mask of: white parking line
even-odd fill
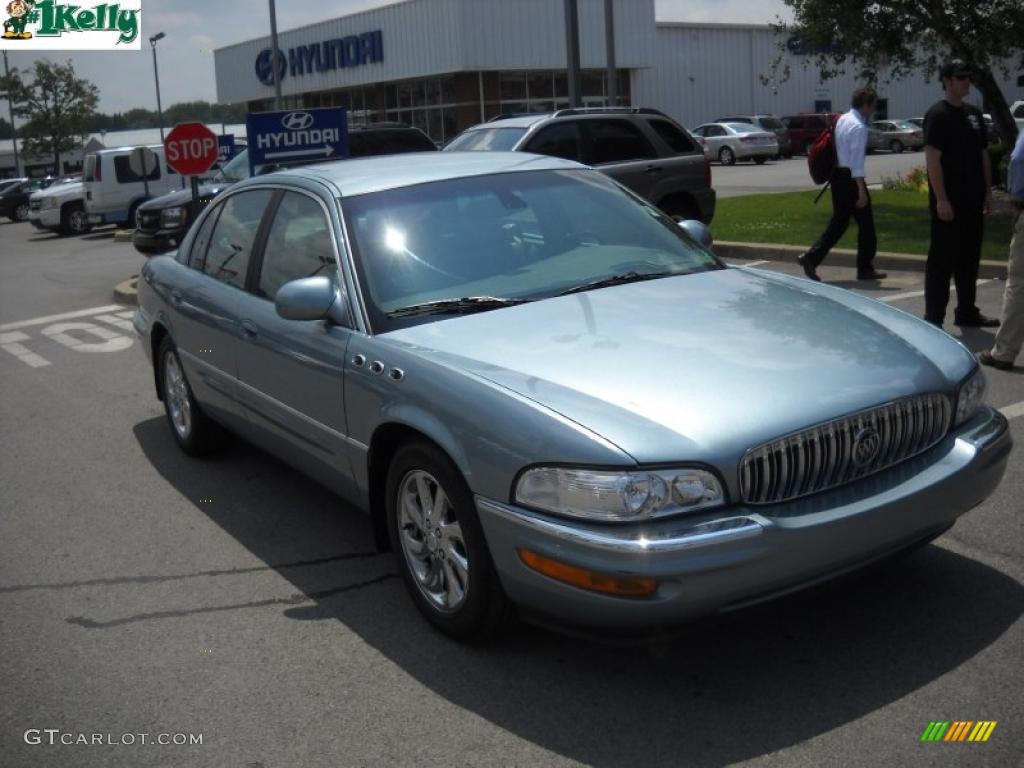
[[[878,300],[884,302],[891,302],[905,299],[921,297],[925,295],[925,291],[923,290],[896,294],[879,298]],[[981,285],[993,281],[990,279],[979,279],[976,284]],[[951,286],[951,292],[955,292],[955,286]]]
[[[35,368],[43,367],[51,365],[49,361],[37,354],[32,352],[23,345],[17,342],[29,340],[29,336],[23,333],[17,332],[0,334],[0,349],[1,349],[13,355],[29,366]]]
[[[1008,419],[1012,419],[1020,416],[1024,416],[1024,401],[1000,408],[999,411]]]
[[[104,313],[110,313],[124,310],[124,305],[109,305],[55,315],[41,317],[0,325],[0,332],[7,331],[39,325],[44,325],[60,321]]]
[[[134,326],[131,320],[112,315],[104,314],[90,318],[92,319],[101,321],[126,330],[134,330]]]

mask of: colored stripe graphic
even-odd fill
[[[998,721],[930,721],[924,731],[920,740],[924,742],[961,742],[966,741],[977,742],[988,741]]]

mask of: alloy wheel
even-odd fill
[[[192,429],[192,417],[190,397],[186,381],[177,356],[172,350],[166,354],[164,361],[164,397],[172,425],[179,438],[183,440],[187,439]]]
[[[17,206],[15,212],[15,216],[18,221],[26,221],[29,216],[29,205],[27,203]]]
[[[89,223],[87,214],[82,210],[73,210],[68,217],[68,224],[70,229],[73,234],[81,234],[89,230]]]
[[[444,613],[452,613],[458,610],[466,600],[470,576],[467,550],[462,531],[447,493],[435,477],[424,470],[417,469],[407,472],[399,484],[396,505],[398,512],[398,532],[405,561],[419,590],[434,608]]]

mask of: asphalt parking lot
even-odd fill
[[[0,580],[0,765],[9,768],[53,766],[564,766],[635,766],[1018,765],[1024,750],[1024,620],[1024,371],[988,371],[988,403],[1005,410],[1018,446],[1000,489],[941,538],[909,557],[810,592],[686,628],[682,634],[624,646],[572,638],[527,626],[486,647],[461,647],[428,628],[395,576],[391,555],[376,554],[366,518],[279,461],[239,442],[217,458],[199,461],[183,456],[170,437],[142,351],[130,328],[131,308],[113,304],[111,288],[140,269],[144,259],[106,230],[70,240],[37,233],[27,224],[0,226]],[[919,315],[923,312],[922,273],[898,272],[880,284],[856,282],[853,270],[825,264],[821,277]],[[921,743],[922,732],[932,720],[997,721],[985,743]],[[45,730],[111,736],[115,744],[47,744]],[[1004,283],[991,279],[978,287],[982,312],[998,316]],[[991,345],[992,332],[948,327],[974,351]],[[202,744],[155,744],[158,735],[202,737]],[[749,267],[800,273],[795,264],[753,262]],[[42,732],[42,744],[25,743],[29,730]]]

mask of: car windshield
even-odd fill
[[[236,182],[246,179],[250,177],[247,149],[242,151],[223,166],[214,177],[214,181],[221,182]]]
[[[445,151],[476,151],[491,150],[498,151],[511,150],[522,136],[526,133],[527,129],[523,127],[493,127],[466,131],[461,135],[457,137],[445,147]]]
[[[518,302],[549,298],[571,290],[588,290],[607,280],[623,282],[718,269],[723,266],[654,206],[625,192],[601,173],[584,170],[551,170],[508,173],[441,181],[345,198],[342,204],[362,291],[375,333],[442,318],[446,314],[418,314],[414,310],[432,302],[445,302],[444,311],[478,311]]]

